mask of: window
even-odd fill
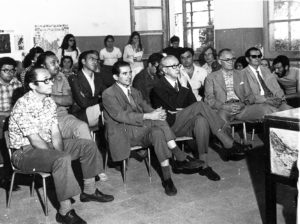
[[[280,54],[283,54],[291,58],[299,57],[300,47],[300,1],[294,0],[270,0],[267,2],[265,2],[264,9],[264,24],[267,32],[264,34],[265,44],[265,50],[266,57],[273,58]]]

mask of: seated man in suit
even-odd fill
[[[163,182],[162,183],[166,194],[170,196],[175,195],[177,192],[172,180],[169,165],[169,158],[172,152],[176,158],[175,164],[177,169],[195,169],[202,166],[204,162],[191,158],[179,149],[174,140],[175,136],[165,121],[166,117],[166,113],[163,109],[159,108],[155,110],[144,100],[140,92],[131,86],[132,73],[129,62],[116,62],[113,66],[112,72],[116,83],[104,91],[102,97],[103,97],[104,115],[109,147],[113,161],[121,161],[130,157],[130,147],[139,145],[145,147],[153,145],[155,153],[161,165]]]
[[[106,87],[104,86],[103,81],[99,73],[95,72],[97,68],[97,62],[99,59],[97,52],[90,50],[91,51],[86,51],[80,54],[78,63],[79,69],[77,75],[69,76],[69,82],[71,89],[73,98],[75,102],[72,107],[72,112],[77,118],[86,122],[91,127],[98,126],[99,121],[99,117],[101,113],[100,106],[102,103],[102,93]]]
[[[207,165],[207,156],[210,132],[212,132],[221,142],[229,154],[244,154],[244,150],[250,146],[242,145],[236,142],[227,134],[223,130],[225,127],[225,123],[208,105],[201,101],[197,102],[186,77],[180,73],[180,65],[178,60],[173,56],[167,56],[161,60],[161,67],[164,75],[153,89],[151,95],[151,100],[155,108],[160,107],[168,111],[167,116],[167,121],[177,137],[186,136],[195,136],[200,159],[206,161],[205,168],[200,171],[200,175],[206,175],[209,179],[218,180],[221,178]]]
[[[155,54],[150,55],[147,62],[148,66],[135,76],[133,82],[132,86],[141,92],[143,97],[149,105],[150,103],[151,105],[150,98],[150,93],[152,89],[155,84],[159,79],[158,75],[157,74],[158,68],[161,58],[163,58],[162,54],[158,53],[153,53]]]
[[[253,96],[249,95],[246,95],[246,92],[251,95],[251,92],[244,89],[250,89],[248,82],[239,71],[234,69],[234,61],[235,59],[233,53],[230,49],[221,49],[218,55],[219,61],[222,67],[222,69],[212,73],[207,77],[205,85],[205,102],[213,109],[217,110],[219,115],[226,121],[239,120],[257,120],[262,119],[265,114],[273,113],[272,107],[264,104],[254,104],[253,100]]]
[[[80,159],[83,178],[83,191],[80,195],[80,201],[85,202],[91,201],[102,202],[108,202],[114,200],[113,195],[105,195],[96,188],[94,176],[99,174],[102,163],[99,159],[97,146],[92,140],[80,139],[62,139],[61,133],[58,126],[56,104],[50,96],[52,90],[53,78],[47,69],[40,67],[33,69],[25,75],[25,89],[29,91],[16,102],[11,114],[9,121],[9,132],[10,146],[13,150],[12,159],[13,164],[18,168],[24,171],[38,171],[51,173],[54,181],[55,189],[60,207],[55,219],[60,223],[87,223],[77,215],[71,206],[70,198],[80,193],[81,189],[75,178],[71,165],[71,160]]]
[[[266,104],[271,106],[276,111],[280,111],[285,110],[293,108],[287,104],[285,96],[283,91],[280,87],[278,83],[275,75],[271,73],[269,69],[260,66],[262,55],[261,51],[255,47],[250,47],[245,53],[245,57],[249,64],[246,68],[242,70],[243,75],[244,75],[248,82],[250,87],[249,89],[250,93],[254,96],[254,103]]]

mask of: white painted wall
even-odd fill
[[[127,35],[131,33],[130,24],[130,5],[129,0],[86,0],[82,1],[74,0],[3,0],[1,3],[0,24],[0,30],[11,31],[11,41],[13,41],[13,34],[23,34],[25,38],[25,51],[27,52],[33,45],[34,25],[49,24],[65,24],[69,25],[69,32],[77,36],[104,36],[108,34],[117,35]],[[10,55],[17,59],[21,59],[21,52],[16,52]],[[5,54],[0,54],[1,58]]]

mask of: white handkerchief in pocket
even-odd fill
[[[240,85],[243,85],[244,83],[245,82],[240,82]]]

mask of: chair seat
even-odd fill
[[[183,137],[178,137],[174,140],[177,142],[178,141],[184,141],[193,140],[193,137],[185,136],[181,136]]]

